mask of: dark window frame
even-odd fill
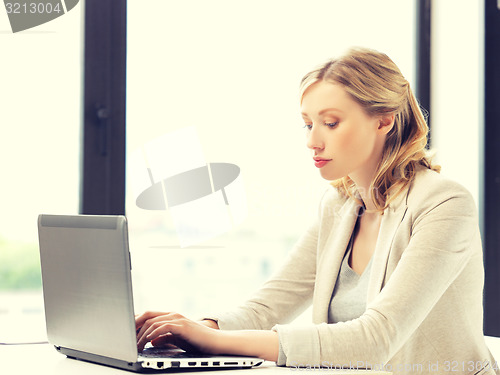
[[[80,206],[80,214],[125,214],[126,96],[127,0],[85,0],[84,5],[84,86],[82,151]]]
[[[486,335],[495,336],[500,336],[500,213],[500,150],[498,146],[500,142],[500,129],[498,125],[500,121],[500,107],[498,102],[500,97],[500,6],[496,0],[484,0],[484,25],[485,29],[484,52],[484,149],[483,178],[483,194],[481,214],[482,221],[485,274],[484,305],[484,331]]]
[[[417,26],[416,35],[416,82],[415,95],[421,107],[425,110],[427,115],[431,113],[431,26],[432,0],[416,0],[416,7]],[[430,147],[431,140],[429,131],[427,147]],[[430,116],[427,116],[427,123],[430,130]]]

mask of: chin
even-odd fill
[[[326,171],[320,171],[320,174],[322,178],[326,180],[331,181],[337,180],[343,178],[345,175],[337,173],[334,173]]]

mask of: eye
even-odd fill
[[[334,122],[332,123],[325,123],[325,126],[328,126],[329,128],[333,128],[337,126],[338,124],[338,122]]]
[[[311,130],[312,128],[312,124],[305,124],[303,127],[307,130]]]

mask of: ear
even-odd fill
[[[395,119],[395,115],[393,114],[389,114],[391,115],[386,115],[380,118],[378,123],[378,127],[377,130],[383,134],[387,134],[390,132],[394,125]]]

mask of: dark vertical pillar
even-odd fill
[[[416,87],[415,94],[421,106],[430,114],[431,108],[431,26],[431,0],[416,0],[417,12],[416,49],[417,47],[416,58]],[[427,120],[430,129],[430,118],[428,116]],[[428,147],[430,144],[430,139],[428,139]]]
[[[81,214],[125,214],[125,154],[126,56],[126,17],[127,13],[126,0],[85,0],[84,61],[83,145],[81,198],[80,210]]]
[[[483,188],[484,186],[483,228],[485,276],[484,305],[484,326],[485,334],[493,336],[500,336],[500,198],[500,8],[500,2],[496,0],[485,0],[484,7],[485,15],[484,74],[484,171]]]

